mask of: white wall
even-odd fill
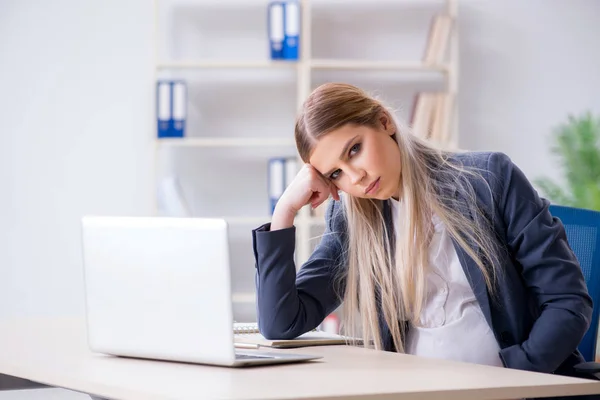
[[[79,218],[85,213],[146,214],[151,212],[153,76],[152,7],[144,0],[94,2],[69,0],[51,2],[3,0],[0,6],[0,117],[5,127],[0,133],[0,177],[3,187],[0,198],[0,317],[19,314],[70,314],[82,312]],[[600,54],[594,50],[593,38],[600,37],[600,26],[594,22],[600,11],[600,3],[593,0],[559,1],[461,1],[460,14],[461,49],[460,120],[462,148],[500,150],[509,154],[530,175],[558,173],[548,154],[546,138],[552,127],[565,119],[566,114],[591,108],[600,113]],[[359,16],[368,18],[366,31],[374,32],[381,27],[398,30],[393,38],[405,35],[406,26],[396,26],[388,14],[368,10],[339,20],[331,26],[351,27]],[[365,33],[365,42],[354,43],[347,54],[359,53],[359,46],[375,46],[384,58],[393,58],[385,43]],[[338,45],[348,40],[344,36],[334,35],[314,48],[325,52],[328,46],[343,54]],[[407,108],[400,83],[394,90],[393,106]],[[330,23],[322,18],[314,22],[322,35]],[[418,56],[419,47],[402,48]],[[423,22],[423,11],[418,11],[414,20]],[[235,113],[224,116],[234,119]]]
[[[0,134],[0,181],[2,185],[0,200],[0,317],[24,314],[78,314],[83,311],[79,231],[79,217],[87,213],[141,214],[151,212],[150,184],[151,124],[153,65],[151,8],[145,0],[79,1],[72,0],[36,1],[3,0],[0,5],[0,120],[4,121]]]
[[[505,151],[531,179],[543,175],[558,177],[561,173],[557,161],[549,152],[549,135],[557,125],[566,121],[568,113],[579,114],[589,110],[600,116],[600,55],[597,44],[600,33],[600,4],[597,0],[551,1],[543,0],[477,1],[465,0],[460,2],[460,61],[461,65],[460,102],[460,116],[461,146],[468,149]]]

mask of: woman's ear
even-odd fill
[[[381,116],[380,117],[380,121],[384,130],[388,135],[392,136],[396,133],[395,125],[393,121],[389,115],[385,112],[382,112]]]

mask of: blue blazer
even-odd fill
[[[493,224],[497,238],[508,251],[501,253],[503,273],[499,276],[496,295],[493,299],[488,292],[483,276],[476,264],[460,246],[454,244],[465,273],[488,323],[494,333],[500,348],[500,357],[506,367],[525,370],[576,376],[572,366],[585,360],[576,348],[589,326],[593,307],[580,266],[568,243],[564,228],[560,221],[552,217],[548,209],[549,202],[539,196],[521,171],[505,154],[473,152],[453,155],[454,160],[479,170],[489,185],[489,189],[479,180],[472,179],[479,205]],[[340,305],[339,293],[344,287],[338,288],[336,278],[339,268],[345,268],[346,224],[340,201],[331,201],[326,214],[326,231],[320,243],[307,261],[297,272],[294,264],[295,227],[270,232],[268,223],[252,231],[256,266],[256,278],[258,323],[262,334],[269,338],[293,338],[318,326],[326,316]],[[380,313],[380,327],[385,350],[395,351],[389,329]],[[390,206],[384,201],[384,213],[389,234],[394,232]],[[464,198],[464,213],[472,214]]]

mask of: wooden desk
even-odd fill
[[[88,351],[83,320],[51,319],[10,320],[0,324],[0,373],[19,377],[46,384],[117,400],[188,399],[378,399],[502,399],[600,393],[600,382],[498,368],[424,359],[412,356],[341,346],[316,347],[281,351],[321,354],[325,359],[310,363],[246,368],[242,369],[113,357],[95,354]]]

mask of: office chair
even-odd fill
[[[595,359],[597,343],[600,303],[600,212],[591,210],[557,205],[550,205],[550,211],[553,216],[559,218],[564,225],[568,241],[576,256],[581,266],[590,295],[594,303],[591,323],[578,348],[587,362],[574,366],[578,372],[595,376],[600,373],[600,363],[594,363]]]

